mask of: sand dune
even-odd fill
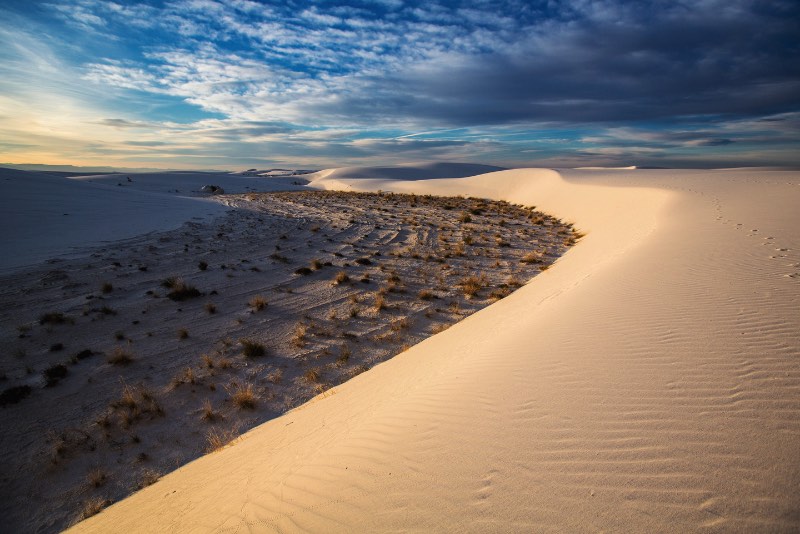
[[[0,269],[10,269],[34,264],[90,246],[161,230],[176,228],[191,219],[199,220],[224,213],[227,208],[200,195],[199,190],[205,184],[220,185],[229,193],[291,189],[293,180],[252,178],[214,173],[151,173],[130,175],[116,174],[70,178],[48,174],[0,168],[0,183],[4,187],[0,199],[0,224],[5,230],[0,240]]]
[[[189,464],[142,491],[78,525],[75,531],[313,531],[337,532],[407,530],[498,531],[796,531],[800,526],[797,490],[800,480],[800,316],[797,312],[800,293],[800,176],[796,173],[768,171],[579,171],[509,170],[469,178],[419,181],[361,180],[342,172],[316,178],[315,185],[484,196],[529,204],[573,222],[589,235],[550,269],[511,296],[291,412],[251,431],[230,447]]]

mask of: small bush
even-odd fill
[[[267,307],[268,303],[266,299],[261,295],[256,295],[249,301],[249,305],[255,312],[260,311]]]
[[[204,307],[205,311],[210,314],[215,314],[217,310],[216,305],[210,302],[209,302],[204,305]]]
[[[99,468],[95,468],[90,471],[87,475],[87,480],[90,486],[94,488],[98,488],[105,484],[107,480],[107,473],[103,470]]]
[[[204,421],[211,422],[217,419],[219,416],[213,409],[210,399],[205,399],[203,403],[202,411],[202,415],[201,417]]]
[[[39,325],[50,324],[63,324],[69,321],[63,313],[59,312],[51,312],[43,314],[39,318]]]
[[[386,300],[385,300],[384,296],[380,293],[376,293],[374,306],[376,311],[379,312],[387,308]]]
[[[204,261],[200,261],[198,264],[198,269],[202,271],[206,271],[208,267],[208,263]]]
[[[372,265],[373,263],[370,259],[366,257],[362,257],[355,260],[355,263],[361,265],[365,266]]]
[[[306,267],[302,267],[295,270],[295,274],[306,276],[312,274],[313,271],[310,268]]]
[[[214,452],[221,449],[231,442],[236,436],[235,430],[224,430],[213,429],[208,432],[206,438],[207,442],[206,451],[208,453]]]
[[[427,289],[423,289],[419,291],[418,296],[419,299],[427,301],[436,298],[436,295],[431,290]]]
[[[299,323],[296,327],[293,335],[292,340],[293,345],[299,348],[304,347],[306,343],[307,328],[305,324]]]
[[[323,268],[323,263],[318,259],[313,259],[311,263],[311,268],[314,270],[319,270]]]
[[[479,291],[483,288],[483,284],[480,278],[473,276],[468,276],[463,279],[458,283],[461,288],[463,293],[468,297],[472,297],[476,296]]]
[[[114,288],[113,289],[113,285],[109,282],[104,282],[101,287],[101,291],[103,294],[107,294],[112,292]]]
[[[106,507],[112,503],[109,500],[97,497],[93,497],[85,501],[84,505],[80,514],[80,519],[86,519],[93,516],[97,514],[101,511]]]
[[[531,252],[524,255],[520,260],[522,263],[531,264],[537,264],[542,262],[542,258],[539,254],[534,252]]]
[[[188,284],[180,278],[171,277],[166,279],[162,282],[162,286],[172,290],[167,295],[168,298],[174,301],[182,301],[201,296],[203,294],[196,288]]]
[[[43,373],[46,382],[45,385],[47,387],[52,387],[56,385],[59,381],[67,376],[68,370],[66,366],[62,364],[58,364],[50,367],[44,370]]]
[[[112,352],[107,361],[114,365],[122,365],[124,366],[128,365],[134,361],[133,355],[121,347],[116,347]]]
[[[187,339],[189,337],[189,333],[187,329],[185,328],[180,328],[177,333],[178,335],[178,339],[183,340]]]
[[[236,406],[241,409],[255,409],[257,397],[251,384],[246,385],[236,385],[231,395],[231,399]]]
[[[32,391],[31,387],[28,385],[23,385],[19,386],[15,386],[8,388],[1,393],[0,394],[0,406],[4,406],[10,404],[15,404],[19,402],[30,395]]]
[[[345,271],[339,271],[336,275],[334,279],[335,284],[342,284],[347,282],[351,279],[350,278]]]
[[[251,339],[241,339],[240,343],[242,347],[242,351],[244,356],[250,358],[260,357],[266,355],[266,349],[263,344],[258,342]]]
[[[312,383],[316,383],[320,381],[321,375],[319,368],[314,368],[305,372],[303,376],[307,382]]]
[[[462,223],[468,223],[472,220],[470,215],[466,212],[462,212],[458,217],[458,221]]]

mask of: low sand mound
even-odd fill
[[[352,179],[403,180],[407,181],[446,178],[460,178],[504,170],[502,167],[477,164],[461,163],[449,163],[443,162],[418,165],[401,165],[386,167],[347,167],[323,170],[306,176],[311,181],[322,178],[345,180]]]
[[[75,248],[131,237],[153,231],[174,228],[194,217],[205,217],[222,213],[227,209],[218,203],[197,199],[190,199],[115,186],[82,178],[75,179],[39,173],[0,168],[0,183],[4,192],[0,196],[0,225],[4,230],[0,243],[0,269],[15,268],[36,263],[71,252]],[[125,180],[125,175],[113,175],[115,180]]]
[[[200,459],[79,525],[76,531],[305,531],[334,532],[414,530],[495,531],[796,531],[800,526],[797,490],[800,485],[800,355],[798,303],[800,299],[800,177],[797,173],[758,171],[571,171],[562,176],[552,171],[514,170],[458,180],[381,183],[382,188],[493,197],[536,206],[572,221],[589,235],[553,267],[520,291],[302,407],[251,431],[229,448]]]

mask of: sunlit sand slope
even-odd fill
[[[316,185],[485,196],[529,204],[576,223],[588,236],[554,265],[516,293],[298,409],[253,430],[230,447],[196,461],[78,526],[78,531],[220,532],[303,531],[325,532],[386,531],[696,531],[795,531],[800,528],[800,312],[800,174],[764,171],[571,171],[513,170],[460,179],[401,182],[349,179],[343,174],[317,180]]]

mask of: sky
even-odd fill
[[[640,166],[673,167],[799,166],[800,162],[800,3],[795,0],[543,1],[302,1],[198,0],[150,1],[62,0],[4,0],[0,5],[0,163],[188,169],[311,168],[447,161],[484,163],[510,167]]]

